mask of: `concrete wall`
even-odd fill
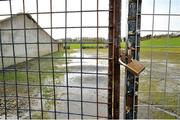
[[[13,18],[13,30],[14,28],[13,33],[14,46],[15,52],[14,50],[15,55],[16,63],[19,63],[25,61],[26,59],[22,57],[26,57],[25,41],[25,37],[24,30],[20,30],[20,29],[24,29],[24,15],[17,15],[17,16]],[[11,21],[10,19],[0,23],[1,35],[1,42],[3,45],[1,46],[2,47],[2,52],[0,48],[0,57],[1,55],[1,51],[3,54],[4,67],[7,67],[11,65],[14,65],[13,46],[12,35],[12,31],[6,29],[11,29]],[[37,31],[36,29],[32,30],[33,29],[29,30],[26,30],[27,52],[27,57],[38,57],[38,40]],[[40,56],[45,55],[51,53],[51,38],[44,30],[40,29],[39,32],[39,52]],[[37,28],[37,24],[27,16],[26,17],[26,28]],[[53,52],[57,51],[58,50],[58,46],[57,44],[53,44]],[[1,57],[0,62],[0,68],[2,68],[2,57]],[[42,44],[42,43],[46,43],[47,44]],[[9,57],[11,58],[6,58]],[[20,57],[22,58],[17,58]]]

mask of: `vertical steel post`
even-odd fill
[[[120,89],[120,73],[119,56],[119,43],[120,39],[121,17],[121,0],[110,0],[109,5],[110,10],[109,15],[109,52],[109,83],[108,88],[109,86],[108,97],[108,116],[109,118],[118,119],[119,117],[119,107]]]
[[[113,19],[113,9],[112,11],[113,5],[113,1],[115,0],[109,0],[109,36],[108,40],[109,38],[109,42],[108,49],[109,47],[108,55],[109,59],[108,64],[108,75],[109,73],[108,78],[108,118],[111,119],[112,119],[112,61],[113,53],[112,55],[113,47],[112,45],[113,41],[113,29],[112,25],[113,27],[112,22],[113,24],[112,20],[113,21],[112,17]]]
[[[142,0],[129,0],[128,9],[129,9],[128,14],[128,38],[127,40],[128,44],[127,49],[131,49],[131,54],[133,58],[134,59],[139,60],[140,41],[140,34],[139,29],[140,31],[141,16],[140,18],[141,12],[141,6]],[[138,76],[135,76],[128,71],[126,71],[126,92],[125,99],[126,103],[125,112],[126,110],[125,117],[127,119],[136,119],[137,117],[137,111],[138,97],[137,95],[139,78]]]

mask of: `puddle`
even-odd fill
[[[97,87],[107,89],[108,85],[107,82],[108,78],[107,74],[108,70],[107,65],[108,61],[106,60],[98,60],[98,69],[97,67],[97,63],[96,59],[90,59],[88,58],[93,58],[97,57],[89,54],[83,53],[82,57],[85,57],[89,59],[82,59],[82,61],[78,59],[72,59],[68,61],[68,70],[70,73],[64,75],[64,80],[63,85],[67,85],[68,82],[68,86],[75,86],[69,88],[69,93],[67,97],[67,89],[60,89],[64,91],[62,98],[63,99],[67,99],[68,96],[70,100],[76,100],[80,102],[74,102],[70,101],[69,103],[70,109],[69,109],[72,113],[81,114],[81,112],[88,116],[84,116],[84,118],[97,118],[95,117],[91,117],[97,115],[97,107],[98,107],[99,111],[98,115],[101,116],[107,117],[107,104],[101,104],[97,105],[96,102],[107,103],[107,90],[96,90]],[[57,106],[59,107],[57,108],[61,108],[60,111],[67,111],[67,102],[63,102]],[[74,52],[76,53],[69,54],[68,58],[69,57],[80,57],[80,53],[78,52]],[[75,115],[77,116],[73,116],[73,118],[79,119],[82,117],[79,115]],[[62,118],[67,118],[66,114],[59,117]],[[80,103],[81,99],[83,101],[88,101],[86,102]],[[82,73],[84,74],[77,73],[75,72],[84,72]],[[81,111],[81,108],[83,104],[83,110]],[[81,70],[81,63],[82,65],[82,71]],[[97,93],[98,95],[98,102],[97,99]],[[95,73],[101,73],[101,75]],[[65,64],[61,66],[66,66]],[[69,115],[71,116],[70,119],[73,115]],[[81,86],[83,87],[81,90]],[[82,89],[82,94],[81,92]]]
[[[58,87],[57,86],[55,90],[57,102],[56,105],[56,110],[61,113],[57,113],[57,118],[66,119],[68,114],[60,114],[63,113],[67,113],[68,111],[73,114],[69,117],[75,119],[81,119],[81,111],[85,115],[84,118],[96,118],[97,112],[99,116],[107,117],[107,104],[108,93],[106,89],[108,88],[108,60],[99,59],[98,62],[96,59],[95,50],[90,52],[88,50],[84,50],[82,55],[83,59],[82,60],[78,59],[69,59],[67,66],[68,70],[68,74],[61,75],[60,77],[55,79],[55,83]],[[166,67],[165,64],[159,64],[153,63],[152,70],[153,78],[160,79],[158,80],[164,79],[164,71]],[[167,78],[174,78],[178,81],[179,75],[176,71],[179,69],[178,65],[168,63],[168,74]],[[52,87],[48,87],[46,86],[42,88],[43,92],[43,97],[49,99],[53,99],[54,92]],[[54,111],[54,103],[47,100],[43,100],[43,107],[45,110]],[[140,59],[146,65],[146,69],[141,75],[149,77],[150,71],[149,64],[150,66],[150,61],[146,59]],[[124,88],[124,68],[122,68],[121,75],[121,98],[120,96],[121,101],[125,100],[123,96]],[[76,58],[74,57],[80,58],[80,52],[76,49],[75,52],[68,54],[68,58]],[[41,100],[36,100],[32,105],[32,109],[40,109]],[[45,79],[43,85],[53,85],[53,78],[49,77]],[[59,69],[66,69],[66,64],[54,64]],[[31,94],[36,97],[40,97],[39,88],[38,86],[38,90]],[[98,55],[101,57],[107,56],[107,52],[102,52]],[[47,118],[53,118],[55,114],[51,113],[47,114]],[[28,118],[28,112],[25,112],[22,118]],[[123,102],[121,103],[121,112],[123,112]],[[13,114],[8,117],[13,119]],[[172,91],[172,86],[168,91]],[[97,106],[97,102],[102,103]],[[150,78],[142,78],[148,80]],[[139,111],[140,114],[144,111]],[[99,111],[96,110],[98,106]],[[89,59],[93,57],[95,59]],[[169,82],[172,79],[168,79]],[[68,83],[68,89],[66,88]],[[99,90],[96,89],[98,86]],[[39,118],[41,115],[39,113]],[[3,118],[3,115],[0,117]],[[69,109],[67,109],[68,107],[69,105]],[[37,114],[37,112],[34,113]],[[38,118],[38,116],[35,117]]]

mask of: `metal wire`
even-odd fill
[[[4,109],[5,119],[7,119],[7,112],[6,107],[7,109],[6,100],[6,82],[5,77],[5,73],[3,70],[2,74],[3,72],[2,76],[3,74],[3,84],[2,82],[3,86],[3,90],[4,96],[3,95],[4,98],[4,102],[5,100],[4,105]],[[4,65],[3,52],[2,44],[1,35],[1,29],[0,31],[0,36],[1,50],[1,57],[2,65],[2,69],[4,69]]]
[[[170,43],[171,41],[172,35],[179,32],[179,28],[175,30],[171,29],[171,24],[175,24],[177,23],[172,23],[172,20],[171,20],[173,16],[179,16],[179,14],[177,13],[172,13],[172,8],[175,7],[172,3],[174,2],[175,3],[179,1],[169,0],[164,1],[164,5],[168,6],[165,8],[157,7],[158,4],[163,4],[157,2],[163,2],[161,1],[155,0],[151,0],[152,6],[151,4],[151,9],[152,11],[150,13],[142,11],[142,13],[137,13],[136,17],[137,16],[139,15],[144,18],[148,17],[152,17],[151,18],[147,24],[148,24],[152,25],[146,29],[143,25],[141,29],[142,30],[136,30],[136,32],[138,32],[151,35],[149,45],[145,46],[137,46],[143,49],[141,52],[146,48],[150,49],[148,53],[148,57],[144,58],[140,61],[146,65],[147,65],[145,74],[140,75],[140,82],[139,87],[141,88],[138,92],[138,105],[133,106],[138,108],[138,118],[141,119],[155,119],[159,118],[163,119],[167,119],[167,116],[173,118],[178,119],[179,117],[178,105],[177,101],[178,97],[178,93],[179,92],[174,89],[180,89],[178,84],[180,83],[176,82],[171,86],[171,82],[170,80],[174,81],[179,80],[179,76],[177,71],[171,71],[172,67],[168,67],[172,64],[176,65],[174,66],[175,70],[178,64],[180,63],[176,60],[171,60],[171,56],[174,56],[177,60],[179,52],[178,49],[180,48],[179,45],[172,46]],[[155,23],[161,23],[161,21],[156,19],[156,17],[162,17],[167,17],[167,22],[162,24],[168,28],[166,29],[158,28]],[[164,45],[160,45],[154,46],[154,41],[153,41],[158,35],[163,36],[159,39],[164,39]],[[162,49],[161,53],[163,58],[158,61],[158,56],[156,52],[157,49]],[[163,10],[166,9],[167,13],[163,13],[161,12],[157,13],[157,10]],[[155,74],[156,69],[162,69],[160,74],[156,73]],[[177,47],[177,51],[170,52],[169,50],[174,49],[176,49]],[[175,90],[169,91],[170,87],[171,87],[175,88],[173,89]],[[161,82],[162,88],[158,86]],[[162,64],[163,68],[162,68],[158,66]],[[146,3],[146,0],[141,2]],[[158,82],[157,86],[155,83]],[[146,98],[146,100],[144,96],[148,97]],[[145,81],[145,80],[149,82],[145,82]],[[172,98],[169,96],[173,96]],[[142,113],[142,109],[144,110]],[[172,74],[174,75],[169,75]],[[172,101],[169,100],[171,99]]]
[[[69,88],[68,75],[68,61],[67,56],[68,52],[67,54],[67,50],[66,48],[65,50],[66,64],[66,78],[67,92],[67,108],[68,118],[67,116],[68,120],[70,118],[69,113],[70,112],[69,109],[69,90],[68,86]],[[67,1],[65,1],[65,48],[67,47],[67,42],[66,44],[67,38],[67,27],[66,29],[67,25],[67,11],[66,13],[67,9]]]
[[[26,77],[27,81],[28,97],[28,101],[29,115],[30,120],[31,118],[31,105],[30,92],[29,79],[29,73],[27,69],[28,67],[28,60],[27,56],[28,58],[27,47],[26,33],[25,27],[26,29],[26,19],[24,14],[24,38],[25,50],[26,64],[26,72],[27,78]],[[23,13],[25,13],[25,4],[24,0],[23,1]]]
[[[105,78],[104,82],[106,83],[106,80],[110,74],[107,70],[106,72],[107,66],[101,66],[100,61],[106,62],[113,59],[112,57],[108,57],[108,52],[101,56],[101,46],[112,46],[113,42],[107,40],[101,43],[100,31],[104,29],[108,30],[108,29],[114,27],[107,25],[101,25],[100,13],[107,13],[112,12],[110,7],[108,10],[99,8],[100,2],[99,0],[96,1],[96,8],[91,10],[84,10],[83,7],[84,0],[80,0],[80,10],[68,10],[68,5],[70,1],[66,0],[64,4],[65,9],[62,11],[53,11],[53,0],[49,0],[49,12],[40,11],[40,4],[39,0],[35,0],[35,12],[30,11],[27,13],[26,9],[27,5],[25,0],[22,0],[22,10],[23,20],[22,27],[16,27],[14,20],[17,14],[14,11],[12,1],[9,1],[10,14],[5,14],[3,12],[0,16],[5,17],[11,17],[7,19],[11,21],[10,29],[4,27],[0,29],[0,33],[5,32],[11,32],[12,41],[2,40],[2,36],[0,34],[1,57],[2,67],[0,68],[1,72],[2,80],[0,83],[3,87],[3,93],[0,97],[4,97],[4,118],[7,119],[12,115],[11,111],[16,111],[16,115],[17,119],[21,119],[23,115],[21,114],[27,112],[27,119],[32,119],[36,118],[36,114],[40,113],[39,116],[40,119],[46,119],[48,113],[54,114],[49,118],[54,119],[58,119],[62,115],[67,115],[66,118],[70,119],[73,115],[80,116],[81,119],[87,118],[108,118],[107,113],[104,113],[108,110],[107,106],[111,104],[104,100],[99,99],[101,95],[100,93],[103,92],[108,93],[109,89],[106,85],[101,86],[102,79],[99,77]],[[41,31],[42,29],[51,31],[48,33],[44,31],[46,35],[54,36],[53,30],[64,30],[64,41],[59,44],[64,44],[63,55],[59,56],[54,55],[54,46],[57,44],[51,36],[50,41],[41,41]],[[68,16],[71,13],[75,13],[80,14],[80,25],[76,26],[72,26],[68,25]],[[95,25],[84,25],[83,23],[84,21],[83,16],[89,13],[95,13],[97,17]],[[68,41],[68,29],[80,29],[79,41]],[[65,20],[64,26],[53,26],[53,15],[57,14],[65,14],[64,22]],[[83,32],[87,29],[91,29],[93,28],[96,32],[95,38],[94,36],[95,41],[84,41]],[[69,56],[69,50],[65,48],[70,45],[80,45],[79,51],[81,56]],[[87,71],[83,70],[84,66],[84,60],[95,60],[95,71]],[[95,50],[94,52],[95,56],[84,56],[84,45],[95,45]],[[43,27],[39,26],[40,22],[40,15],[49,15],[50,17],[49,26]],[[80,71],[70,69],[69,62],[71,60],[80,60]],[[95,100],[89,100],[85,99],[84,94],[86,90],[95,90]],[[68,75],[79,75],[80,85],[71,85],[70,83],[71,79]],[[80,89],[80,99],[77,100],[70,97],[71,96],[70,89]],[[84,85],[84,80],[87,75],[92,76],[95,81],[93,86]],[[65,75],[66,84],[57,84],[56,75],[61,75],[61,74]],[[95,105],[95,114],[88,114],[85,105],[90,104]],[[80,103],[80,112],[78,113],[72,111],[71,102]],[[36,41],[29,41],[28,36],[28,31],[36,31]],[[41,55],[41,50],[42,46],[47,46],[48,44],[50,48],[49,54],[44,56]],[[28,19],[27,15],[31,15],[37,19],[32,22],[38,23],[34,26],[28,26]],[[44,88],[48,88],[52,89],[52,97],[46,97],[44,94]],[[36,46],[36,55],[33,56],[29,55],[29,46]],[[63,61],[65,65],[63,69],[57,69],[56,66],[55,61]],[[44,83],[43,79],[44,74],[50,75],[52,80],[51,83]],[[16,41],[16,32],[22,32],[24,41]],[[7,46],[12,46],[12,51],[13,55],[5,54],[4,49]],[[23,46],[24,51],[24,55],[15,54],[21,51],[16,50],[16,46]],[[65,93],[66,98],[58,96],[57,95],[60,89],[66,89]],[[9,107],[9,99],[15,100],[13,99],[15,98],[16,107],[14,108]],[[52,109],[46,110],[46,101],[53,101]],[[50,63],[47,64],[52,67],[48,69],[43,69],[44,65],[42,61],[46,60]],[[11,82],[7,76],[9,73],[13,73],[14,77],[15,83]],[[59,102],[65,103],[64,109],[68,111],[61,111],[59,107]],[[5,64],[6,60],[13,60],[14,62],[12,66],[8,66]],[[27,101],[25,109],[21,104],[21,100]],[[37,74],[35,78],[36,82],[31,81],[32,74]],[[101,107],[103,105],[105,111],[102,116]],[[27,92],[24,94],[20,94],[20,89]],[[37,100],[39,105],[35,108],[33,104],[37,102]],[[36,67],[32,67],[33,62],[37,62]],[[13,89],[15,88],[15,91],[9,92],[9,87]],[[22,64],[18,62],[19,58],[20,59],[24,60]],[[33,96],[32,91],[36,90],[37,94]],[[25,75],[25,78],[20,78],[19,74]],[[25,79],[25,82],[21,82],[20,79]],[[101,67],[106,71],[101,71],[100,68]],[[107,51],[108,51],[108,47],[104,47]],[[103,96],[106,98],[109,96]]]
[[[41,118],[43,119],[44,118],[43,105],[42,94],[43,96],[42,89],[42,83],[41,72],[40,73],[41,69],[40,57],[39,59],[40,55],[40,51],[39,36],[39,29],[37,29],[37,45],[38,59],[38,71],[39,79],[39,83],[40,87],[39,85],[40,89],[40,97],[41,111]],[[36,10],[37,14],[39,11],[39,4],[38,0],[36,0],[36,8],[37,12]],[[39,20],[39,14],[35,15],[37,16],[36,20],[37,18],[37,26],[38,28]]]
[[[40,0],[35,0],[35,11],[26,13],[27,4],[25,0],[22,0],[22,13],[23,19],[21,27],[15,27],[15,18],[17,14],[13,10],[13,1],[9,0],[8,3],[9,9],[9,13],[1,13],[0,17],[8,17],[10,27],[4,27],[0,28],[0,54],[1,58],[0,79],[1,92],[0,99],[0,119],[11,119],[11,115],[17,119],[59,119],[61,118],[72,119],[74,116],[81,119],[93,119],[104,118],[106,119],[119,118],[119,75],[119,64],[117,60],[119,59],[119,42],[120,32],[119,27],[121,26],[119,18],[121,17],[120,7],[121,2],[117,0],[109,0],[109,9],[100,9],[101,0],[95,0],[94,9],[84,10],[85,0],[79,0],[79,10],[68,10],[68,6],[71,0],[64,0],[64,10],[60,11],[53,11],[53,0],[49,0],[49,11],[43,11],[39,9],[41,5]],[[172,7],[173,0],[168,0],[168,13],[156,13],[157,0],[152,0],[152,13],[144,13],[141,9],[141,2],[145,2],[145,0],[129,0],[129,6],[133,1],[136,5],[134,9],[131,5],[129,11],[134,10],[135,20],[135,26],[132,28],[136,34],[129,34],[128,37],[133,38],[133,42],[129,38],[129,42],[133,43],[132,47],[150,50],[146,58],[141,57],[137,51],[133,53],[134,59],[141,60],[142,63],[146,65],[146,69],[144,73],[137,77],[132,75],[125,77],[127,87],[125,91],[128,97],[130,88],[133,94],[131,94],[132,110],[131,118],[155,119],[159,117],[166,119],[165,114],[179,118],[180,112],[180,100],[178,91],[168,91],[169,80],[177,81],[180,79],[178,71],[169,76],[171,69],[169,65],[174,64],[178,65],[180,64],[177,60],[171,61],[169,60],[171,56],[180,56],[179,51],[173,52],[167,50],[172,48],[179,49],[180,45],[171,46],[169,43],[171,38],[171,34],[180,32],[180,30],[171,28],[172,17],[180,17],[179,13],[172,13]],[[151,34],[150,39],[156,38],[157,34],[164,34],[165,46],[158,45],[154,45],[152,40],[147,46],[141,46],[139,42],[141,33],[147,33]],[[155,17],[163,16],[168,18],[167,29],[156,28],[156,21]],[[141,17],[152,16],[151,24],[151,28],[140,28]],[[93,25],[85,25],[84,16],[90,13],[92,13],[97,17],[93,18],[97,22]],[[86,41],[83,34],[88,30],[95,30],[95,37],[93,36],[94,41]],[[63,25],[53,25],[53,17],[58,14],[64,15],[63,20]],[[53,40],[54,35],[54,30],[60,30],[64,31],[62,41],[57,41]],[[163,49],[162,53],[165,61],[156,61],[154,50]],[[49,15],[49,26],[40,26],[41,23],[40,18],[41,15]],[[69,24],[70,18],[75,13],[79,15],[78,24],[74,26]],[[101,24],[101,13],[105,13],[109,14],[109,25]],[[77,30],[76,37],[77,41],[69,41],[68,30]],[[36,31],[36,40],[32,41],[28,40],[28,31]],[[109,35],[101,44],[101,30],[108,30]],[[50,36],[50,41],[41,41],[41,30],[43,29],[46,35]],[[161,75],[154,72],[154,66],[162,65],[164,67]],[[28,19],[27,14],[36,19],[32,21],[37,24],[33,26],[28,26]],[[71,45],[78,46],[77,50],[79,55],[71,56],[76,50],[68,49]],[[29,55],[29,46],[36,46],[34,49],[37,55]],[[45,55],[41,55],[41,49],[49,46],[49,53]],[[16,41],[16,32],[22,32],[23,40]],[[154,89],[154,82],[163,83],[160,89]],[[10,41],[3,39],[3,33],[10,33]],[[72,76],[79,76],[75,79],[80,83],[72,84]],[[156,100],[154,103],[154,98],[160,97],[163,94],[162,100],[159,104]],[[84,48],[89,45],[93,47],[94,51],[89,51]],[[74,60],[78,62],[77,68],[70,64]],[[170,95],[174,99],[174,103],[178,102],[177,105],[169,102]],[[62,50],[56,51],[56,45],[62,45]],[[6,54],[6,48],[10,47],[11,54]],[[90,62],[86,66],[84,62],[94,61],[93,67]],[[87,109],[86,104],[92,106],[93,110]],[[63,62],[61,67],[56,65],[56,62]],[[15,48],[23,46],[23,52]],[[13,65],[7,66],[6,64],[11,60]],[[141,99],[143,95],[146,95],[146,101]],[[50,107],[46,108],[48,102],[52,103]],[[92,67],[92,70],[87,71],[86,67]],[[22,64],[18,62],[19,59],[24,60]],[[74,93],[73,89],[77,89],[78,93]],[[142,108],[146,108],[142,116]],[[131,105],[128,100],[124,103]],[[93,82],[93,86],[86,83]],[[17,53],[24,52],[23,56]],[[21,101],[27,103],[23,106]],[[0,23],[6,21],[7,19],[0,21]],[[44,79],[50,79],[50,81],[44,81]],[[142,85],[146,86],[145,90],[143,89]],[[74,94],[77,98],[71,98]],[[175,111],[171,111],[167,108],[171,108]],[[128,21],[133,20],[130,16]],[[104,66],[100,65],[103,60]],[[133,87],[127,84],[132,83]],[[87,51],[89,55],[84,55]],[[35,78],[32,78],[33,74],[35,74]],[[86,79],[87,75],[91,77]],[[49,95],[46,95],[46,89]],[[31,65],[35,62],[35,66]],[[47,65],[48,69],[44,69]],[[58,77],[62,75],[62,79]],[[102,92],[107,95],[100,94]],[[13,103],[14,107],[10,107]],[[26,117],[22,116],[26,113]],[[90,94],[87,99],[87,94]],[[153,109],[157,110],[155,113]],[[36,102],[37,106],[34,105]],[[108,19],[108,17],[103,19]],[[146,80],[144,85],[144,80]],[[61,83],[56,83],[60,81]]]
[[[151,91],[150,93],[151,89],[151,85],[152,75],[152,59],[153,61],[152,57],[153,53],[152,52],[152,41],[151,44],[151,52],[150,65],[150,73],[149,86],[148,100],[149,101],[148,108],[148,118],[150,118],[150,110],[151,96]],[[152,35],[154,35],[154,16],[153,16],[152,21]],[[153,0],[153,14],[155,13],[155,0]]]
[[[16,115],[17,119],[19,119],[19,111],[18,96],[18,91],[17,82],[18,84],[17,77],[16,66],[16,62],[15,55],[16,57],[15,50],[14,36],[14,32],[15,31],[11,30],[11,34],[12,44],[13,51],[14,63],[15,66],[14,67],[15,81],[15,85],[16,89],[15,87],[16,95],[16,103],[17,117]],[[12,14],[12,6],[11,1],[9,1],[9,5],[11,18],[10,23],[11,21],[10,26],[11,24],[11,29],[13,29],[13,25]]]
[[[98,90],[99,84],[98,74],[99,70],[98,72],[99,65],[99,61],[98,63],[99,59],[99,28],[97,27],[97,38],[96,42],[97,40],[96,46],[97,44],[96,48],[97,46],[96,54],[96,58],[97,56],[96,61],[96,89],[97,87],[96,92],[96,101],[98,104],[99,100],[98,97],[99,99],[99,94]],[[97,9],[97,25],[98,27],[99,25],[99,11],[98,13],[99,7],[99,0],[97,0],[97,7],[96,5]],[[99,106],[97,103],[96,108],[96,112],[97,116],[99,116]],[[98,119],[98,117],[96,118]]]
[[[82,29],[83,15],[82,17],[83,12],[82,14],[82,9],[83,5],[82,7],[83,2],[82,4],[83,1],[81,0],[80,3],[81,4],[80,7],[81,7],[80,10],[81,11],[80,18],[80,27],[81,25],[80,32],[80,40],[81,44],[80,45],[81,49],[80,50],[81,54],[81,58],[83,57],[82,54],[83,53],[82,48],[82,31],[83,33]],[[83,101],[83,87],[82,89],[83,83],[83,75],[81,74],[81,97],[81,101]],[[83,102],[81,102],[81,114],[83,114]],[[82,69],[83,69],[82,62],[83,62],[82,59],[81,59],[81,73],[84,71]],[[81,119],[83,119],[83,116],[81,116]]]
[[[54,101],[53,99],[54,103],[54,113],[55,111],[54,115],[54,119],[58,118],[57,117],[56,112],[56,90],[55,81],[55,77],[54,70],[55,72],[54,67],[54,59],[53,54],[51,54],[51,58],[52,62],[51,60],[52,64],[52,68],[53,80],[53,94],[54,98],[53,96]],[[50,22],[51,30],[51,35],[50,33],[51,36],[53,35],[52,26],[52,0],[50,0],[50,14],[51,12],[50,16],[51,14],[50,18],[51,18]],[[51,38],[51,53],[53,53],[54,52],[53,47],[53,41],[52,36]]]

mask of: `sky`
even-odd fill
[[[165,34],[167,33],[168,27],[173,31],[178,31],[180,30],[180,26],[179,22],[180,20],[180,16],[171,16],[170,19],[170,23],[168,15],[160,16],[154,16],[154,27],[153,24],[153,16],[151,15],[142,15],[141,28],[141,30],[151,30],[148,32],[141,32],[142,37],[143,36],[148,34],[152,34],[151,29],[165,31],[167,32],[154,32],[154,34]],[[122,8],[121,33],[122,37],[125,37],[127,33],[127,12],[128,8],[127,4],[127,0],[122,0]],[[169,0],[155,0],[155,14],[168,14],[169,12]],[[97,26],[97,13],[95,12],[93,13],[83,13],[82,16],[83,21],[82,24],[84,26]],[[63,13],[52,14],[52,27],[65,27],[65,14]],[[80,26],[80,13],[68,13],[67,16],[67,26],[70,27]],[[142,0],[142,14],[153,14],[153,0]],[[82,10],[96,10],[97,8],[97,0],[82,0]],[[52,0],[52,11],[55,12],[61,11],[65,11],[65,0]],[[25,12],[28,13],[36,13],[37,11],[36,4],[36,0],[25,0]],[[39,17],[39,24],[42,28],[45,27],[51,27],[50,22],[50,14],[40,14]],[[12,8],[13,14],[23,12],[23,0],[11,0],[12,2]],[[80,0],[67,0],[67,10],[70,11],[79,11],[80,9]],[[39,13],[40,12],[50,12],[50,0],[38,0]],[[180,0],[171,0],[171,14],[180,14]],[[96,37],[97,35],[97,29],[95,28],[87,28],[82,30],[82,33],[83,37]],[[99,25],[102,26],[108,26],[108,12],[99,12]],[[0,4],[0,14],[8,14],[10,13],[9,8],[9,2],[7,1],[1,1]],[[67,29],[67,37],[76,38],[80,37],[80,31],[79,27],[74,29]],[[64,38],[65,36],[65,30],[63,29],[53,29],[53,38],[57,39]],[[99,0],[99,10],[108,10],[109,8],[109,0]],[[99,37],[109,38],[108,37],[108,29],[106,28],[100,28],[99,31]],[[37,20],[37,16],[36,15],[32,15],[32,17],[36,20]],[[9,16],[1,16],[0,19],[2,19]],[[50,30],[46,30],[50,35]]]

